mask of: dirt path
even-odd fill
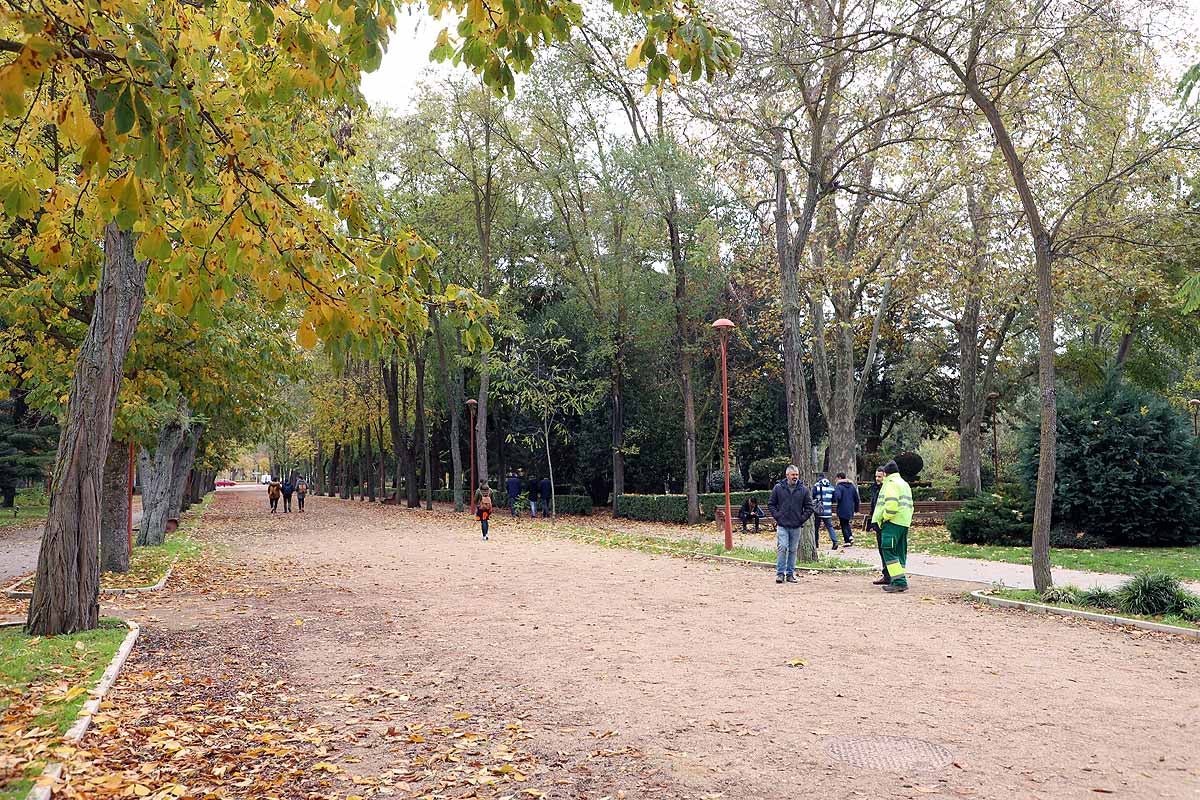
[[[588,546],[545,536],[497,514],[490,543],[463,517],[313,497],[307,514],[267,515],[257,495],[222,493],[201,524],[201,535],[228,545],[220,559],[184,575],[178,588],[158,597],[129,599],[111,609],[145,620],[158,649],[174,635],[192,645],[270,653],[250,660],[277,675],[290,709],[321,727],[331,759],[348,772],[304,788],[320,797],[372,796],[383,787],[398,796],[629,798],[927,797],[1084,798],[1106,791],[1125,798],[1190,798],[1200,792],[1200,645],[1177,638],[978,608],[959,600],[963,584],[922,579],[908,595],[882,595],[862,576],[820,576],[778,587],[767,572]],[[222,673],[207,656],[190,691],[201,694],[238,676]],[[140,689],[117,687],[115,714],[131,713]],[[894,769],[875,769],[835,759],[838,752],[862,759],[890,758]],[[938,764],[922,769],[903,766],[901,748]],[[135,675],[155,656],[145,652],[132,662]]]

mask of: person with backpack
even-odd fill
[[[860,507],[860,496],[856,485],[848,480],[844,472],[838,472],[833,497],[833,506],[838,518],[845,547],[853,546],[853,520]]]
[[[286,478],[281,488],[284,502],[284,513],[289,513],[291,509],[291,502],[295,487],[290,478]]]
[[[815,509],[815,534],[817,546],[819,547],[820,531],[823,525],[828,531],[832,542],[832,549],[836,551],[839,547],[839,540],[832,523],[834,486],[826,477],[824,473],[820,473],[812,489],[811,495]]]
[[[482,541],[488,541],[489,520],[493,507],[493,502],[491,490],[489,485],[485,483],[478,491],[477,495],[476,510],[476,516],[480,520],[482,532]]]
[[[505,485],[509,507],[513,517],[517,517],[517,511],[516,506],[521,490],[521,482],[515,471],[510,471],[510,474],[506,481]]]
[[[914,507],[910,485],[901,477],[896,461],[889,461],[883,468],[885,477],[880,488],[878,501],[872,520],[879,530],[880,544],[885,570],[891,581],[882,587],[886,593],[907,592],[908,586],[906,574],[907,546],[908,531],[911,525]]]
[[[301,478],[296,485],[296,492],[298,512],[304,512],[304,505],[306,496],[308,489],[305,479]]]
[[[270,504],[270,509],[271,513],[275,513],[278,509],[278,505],[281,492],[281,483],[273,478],[268,485],[268,496]]]

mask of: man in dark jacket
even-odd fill
[[[891,582],[884,560],[880,532],[877,526],[873,524],[872,520],[879,498],[883,481],[886,475],[882,466],[876,469],[874,479],[870,509],[866,517],[864,528],[868,531],[873,531],[877,541],[877,548],[880,554],[882,577],[874,581],[874,585],[883,585]]]
[[[510,474],[505,483],[505,488],[512,517],[517,516],[516,503],[519,497],[521,489],[521,482],[514,471],[510,471]]]
[[[540,489],[539,480],[531,475],[528,479],[526,486],[527,490],[527,495],[530,507],[531,514],[531,518],[536,518]]]
[[[860,509],[860,496],[856,485],[847,479],[844,472],[838,472],[833,494],[833,507],[839,522],[845,546],[849,547],[853,545],[853,519]]]
[[[768,508],[777,525],[777,570],[776,583],[795,582],[795,567],[798,547],[803,527],[813,515],[814,505],[808,488],[800,481],[798,467],[789,464],[785,473],[786,477],[773,488],[768,504]]]
[[[543,517],[549,515],[553,510],[553,494],[551,482],[547,477],[540,480],[540,493],[543,512]]]

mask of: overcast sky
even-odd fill
[[[428,57],[438,33],[445,25],[421,12],[417,6],[399,21],[391,39],[391,45],[382,62],[380,69],[363,77],[362,89],[367,100],[374,106],[405,110],[409,107],[422,72],[444,75],[456,70],[466,71],[446,64],[431,64]],[[1191,38],[1194,44],[1200,43],[1200,0],[1179,0],[1183,8],[1173,26],[1183,31],[1192,31]],[[1168,56],[1165,60],[1169,66],[1178,61]]]

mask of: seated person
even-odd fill
[[[750,497],[742,505],[738,513],[739,518],[742,524],[742,531],[746,533],[747,527],[747,522],[752,519],[755,533],[759,532],[759,522],[765,515],[756,498]]]

